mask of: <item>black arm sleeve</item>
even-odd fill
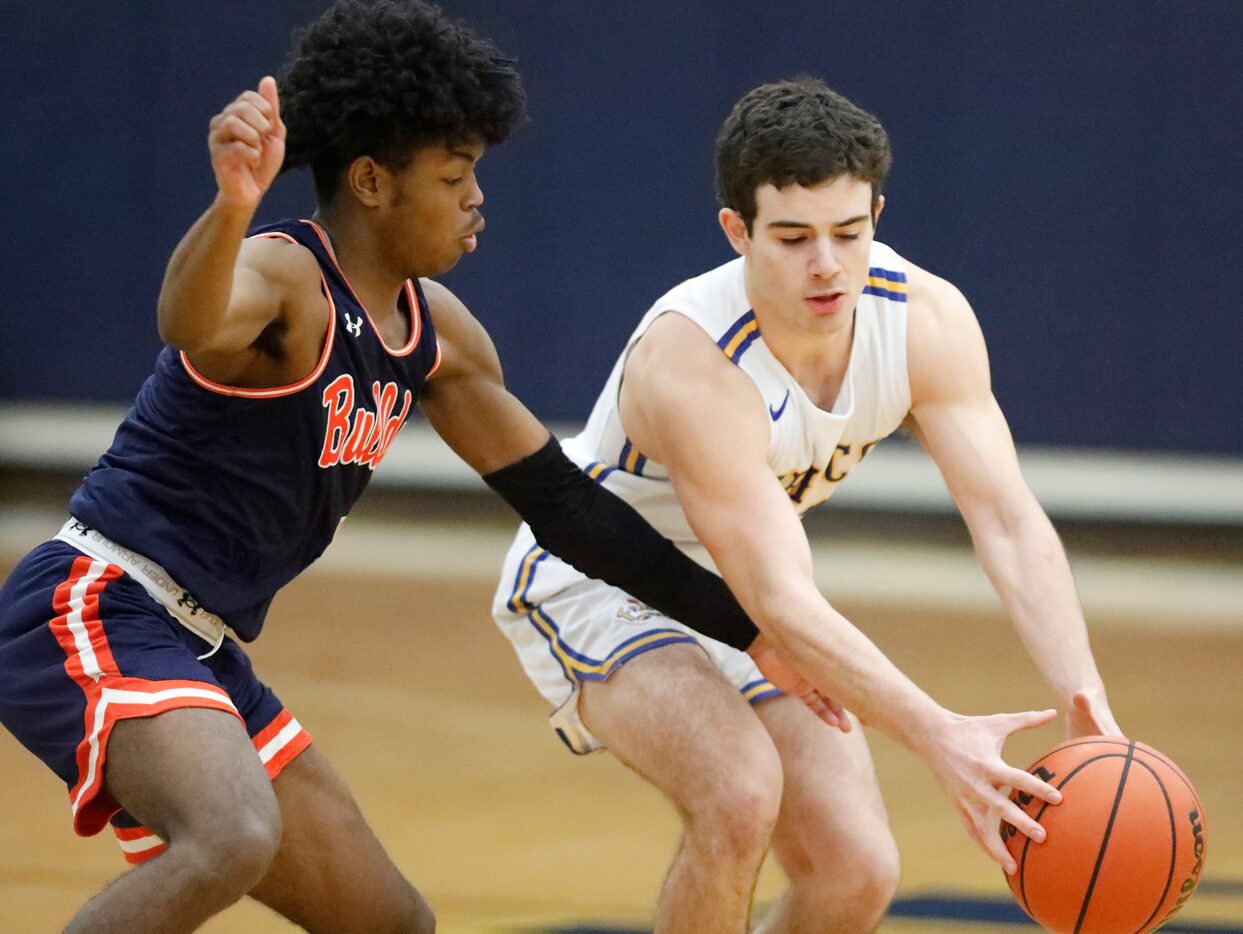
[[[647,523],[632,507],[584,474],[563,452],[554,437],[542,448],[521,461],[484,476],[483,480],[515,509],[530,526],[539,545],[585,574],[620,588],[660,612],[709,637],[745,650],[759,633],[721,577],[694,562]]]

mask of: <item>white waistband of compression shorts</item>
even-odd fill
[[[205,609],[193,595],[179,584],[157,563],[110,540],[96,529],[71,517],[54,538],[70,545],[87,556],[119,566],[137,582],[182,625],[211,646],[208,652],[197,657],[201,660],[211,656],[221,647],[228,629],[221,618]]]

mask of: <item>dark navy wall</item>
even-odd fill
[[[479,249],[446,279],[490,327],[516,391],[548,419],[582,419],[636,317],[668,286],[731,255],[715,224],[710,141],[733,100],[761,80],[814,73],[883,118],[897,151],[880,237],[919,264],[957,282],[977,309],[990,346],[996,390],[1021,442],[1243,453],[1243,258],[1240,126],[1243,122],[1243,4],[1235,0],[1125,4],[1066,2],[715,2],[711,0],[447,0],[445,5],[518,57],[529,87],[532,120],[510,143],[488,154],[481,170],[489,226]],[[122,400],[134,393],[157,351],[153,309],[164,261],[214,191],[204,140],[208,120],[223,103],[284,60],[291,28],[323,7],[310,0],[0,4],[0,186],[5,222],[0,256],[0,404],[7,399]],[[309,211],[310,185],[295,176],[277,183],[261,218]]]

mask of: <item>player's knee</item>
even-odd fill
[[[850,916],[858,919],[863,930],[872,930],[880,923],[896,893],[900,876],[900,865],[896,848],[891,841],[888,847],[877,847],[858,856],[853,862],[856,868],[847,874],[846,891],[838,893],[838,897],[850,908]]]
[[[849,854],[836,853],[821,859],[814,857],[802,865],[805,870],[791,873],[793,884],[806,889],[815,889],[815,893],[804,894],[822,904],[827,917],[849,921],[852,930],[871,931],[881,922],[896,893],[900,878],[900,860],[896,846],[889,834],[882,838],[852,848]]]
[[[771,757],[760,755],[718,782],[689,805],[687,825],[688,832],[705,839],[719,856],[750,859],[767,848],[779,811],[782,792],[782,774],[779,760],[774,751]]]
[[[282,836],[281,814],[274,795],[268,795],[234,809],[231,813],[210,815],[183,830],[170,841],[170,849],[188,864],[189,872],[199,879],[199,886],[244,894],[258,884],[276,856]]]

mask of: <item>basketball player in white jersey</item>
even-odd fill
[[[1048,722],[1054,710],[967,718],[943,708],[916,686],[818,592],[799,515],[825,499],[881,438],[906,425],[938,464],[971,532],[981,561],[1036,664],[1066,711],[1068,734],[1119,734],[1094,662],[1065,554],[1054,530],[1022,479],[1008,426],[992,394],[985,345],[970,306],[956,289],[873,239],[891,153],[877,119],[812,79],[761,86],[738,102],[716,141],[721,226],[740,258],[674,287],[653,306],[634,331],[582,433],[564,445],[569,455],[693,556],[718,569],[762,631],[748,654],[702,638],[607,585],[590,580],[539,548],[524,527],[509,554],[495,605],[496,617],[535,684],[555,708],[552,724],[575,753],[606,748],[667,796],[683,819],[683,838],[659,898],[657,932],[744,932],[757,873],[770,842],[791,887],[759,928],[765,932],[867,932],[877,926],[898,884],[898,857],[863,734],[853,716],[896,738],[930,767],[978,844],[1010,873],[1016,870],[996,831],[1002,817],[1039,842],[1044,832],[999,790],[1009,785],[1056,804],[1058,792],[1000,759],[1007,734]],[[829,729],[796,700],[778,693],[751,660],[774,652],[846,709],[839,730]]]

